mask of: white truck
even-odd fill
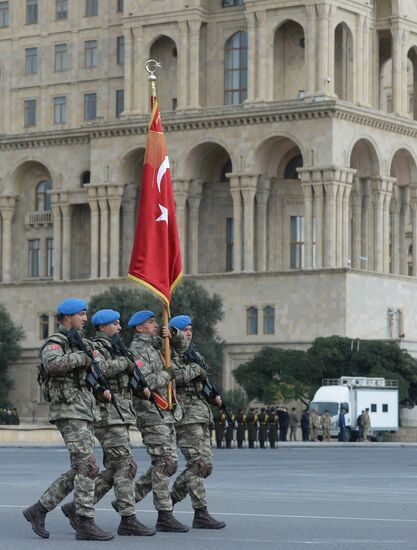
[[[371,422],[370,437],[383,441],[385,432],[398,432],[399,421],[398,381],[394,380],[387,380],[383,378],[374,378],[345,376],[338,379],[324,379],[321,386],[315,394],[310,406],[318,412],[320,417],[327,409],[331,416],[331,437],[337,437],[339,433],[339,414],[342,408],[345,412],[346,438],[347,441],[356,439],[358,434],[357,417],[368,407]]]

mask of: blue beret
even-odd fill
[[[73,315],[78,313],[84,310],[87,310],[87,304],[84,300],[76,298],[69,298],[60,303],[57,307],[57,313],[65,315]]]
[[[143,323],[151,318],[155,316],[154,312],[147,310],[143,310],[137,312],[133,314],[129,320],[128,325],[131,329],[138,325]]]
[[[183,330],[188,326],[192,324],[192,322],[191,318],[187,315],[179,315],[172,318],[169,323],[169,328],[174,327],[178,329],[179,330]]]
[[[100,325],[106,325],[114,322],[120,320],[120,313],[111,309],[104,309],[98,311],[93,315],[92,320],[93,325],[97,326]]]

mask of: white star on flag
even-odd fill
[[[161,213],[160,217],[156,219],[156,222],[161,222],[165,221],[167,224],[168,226],[168,209],[160,204],[159,203],[159,207],[161,211]]]

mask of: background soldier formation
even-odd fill
[[[0,425],[19,425],[20,423],[16,408],[9,409],[1,408],[0,409]]]
[[[71,467],[51,484],[37,502],[22,512],[38,537],[49,538],[44,522],[47,515],[73,491],[73,500],[63,505],[62,509],[75,531],[77,540],[111,540],[115,536],[97,526],[94,519],[95,504],[113,487],[116,499],[111,504],[121,517],[118,535],[146,536],[155,534],[155,529],[143,525],[136,517],[135,504],[152,491],[155,508],[158,512],[156,531],[185,532],[189,529],[174,517],[172,511],[175,504],[190,495],[194,513],[193,528],[221,529],[225,523],[215,520],[208,512],[203,480],[212,473],[211,430],[211,411],[201,392],[207,373],[204,360],[192,346],[191,319],[185,315],[172,318],[169,327],[162,327],[162,336],[171,338],[173,369],[166,370],[162,353],[162,340],[153,311],[141,311],[134,314],[128,322],[135,335],[129,351],[125,349],[118,336],[121,330],[119,313],[111,309],[97,311],[92,319],[97,334],[92,342],[82,336],[87,317],[87,304],[82,300],[70,297],[57,307],[59,325],[56,333],[48,337],[40,351],[41,362],[38,380],[50,405],[48,418],[60,431],[69,452]],[[129,427],[136,424],[141,434],[152,464],[135,483],[137,467],[133,457],[129,433]],[[177,443],[186,460],[186,468],[176,479],[171,492],[168,479],[176,473],[178,464]],[[103,448],[104,469],[101,473],[93,451],[96,437]],[[174,407],[169,407],[168,384],[177,385],[177,398],[174,391]],[[132,378],[138,368],[143,377],[142,387],[132,385]],[[212,398],[219,407],[222,403],[220,395]]]

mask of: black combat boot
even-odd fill
[[[77,529],[77,516],[74,502],[72,501],[60,507],[64,515],[68,518],[72,528],[76,531]]]
[[[91,540],[106,541],[111,540],[115,537],[112,533],[104,531],[95,524],[94,518],[78,515],[77,516],[76,540]]]
[[[227,525],[223,522],[215,520],[208,512],[207,507],[202,507],[204,508],[195,509],[195,512],[192,527],[200,529],[221,529]]]
[[[150,536],[155,534],[155,530],[146,526],[139,521],[135,515],[129,516],[122,516],[118,529],[118,535],[125,536]]]
[[[119,512],[119,508],[117,503],[117,499],[116,499],[112,501],[111,500],[111,505],[113,508],[117,513]]]
[[[185,525],[181,523],[173,516],[172,511],[158,511],[158,517],[156,525],[156,531],[165,532],[188,532],[189,528]]]
[[[31,523],[33,531],[41,538],[49,538],[49,532],[45,528],[45,518],[48,511],[39,501],[22,512],[26,520]]]

